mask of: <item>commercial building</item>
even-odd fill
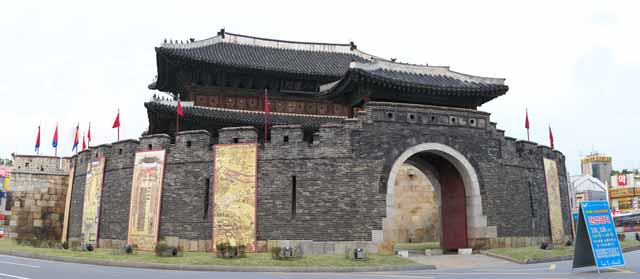
[[[584,175],[590,175],[598,179],[602,182],[606,184],[609,182],[609,178],[612,172],[612,160],[611,156],[594,153],[594,154],[589,155],[581,160],[581,173]]]
[[[612,209],[617,212],[622,212],[634,210],[638,210],[639,206],[638,204],[640,197],[640,174],[634,173],[622,173],[610,176],[610,184],[611,186],[609,192],[610,204]]]

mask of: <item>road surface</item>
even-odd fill
[[[297,278],[314,279],[329,278],[352,279],[400,278],[409,279],[444,279],[467,278],[479,279],[502,278],[546,278],[550,279],[561,278],[640,278],[640,251],[625,253],[626,267],[603,271],[600,275],[592,268],[582,268],[572,273],[570,261],[542,264],[522,265],[495,259],[495,260],[480,255],[471,257],[437,256],[431,259],[424,257],[416,259],[421,262],[430,262],[438,266],[436,270],[384,272],[340,273],[265,273],[229,272],[174,271],[100,266],[84,264],[67,263],[0,255],[0,279],[8,278],[19,279],[40,279],[63,278],[67,279],[86,278],[94,279],[111,278],[159,279],[216,278],[231,278],[292,279]]]

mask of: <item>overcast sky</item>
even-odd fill
[[[548,146],[547,124],[554,130],[556,148],[565,154],[569,172],[579,173],[579,157],[594,151],[611,154],[615,169],[640,167],[637,145],[640,129],[636,128],[640,115],[636,110],[640,100],[636,82],[640,76],[639,9],[637,2],[595,1],[498,1],[363,1],[359,3],[352,1],[235,1],[101,1],[97,4],[86,1],[29,1],[11,1],[3,3],[0,12],[0,85],[2,125],[0,140],[0,157],[8,158],[12,152],[33,154],[38,124],[42,126],[41,154],[52,155],[51,139],[57,121],[60,126],[59,155],[71,155],[74,126],[80,121],[81,132],[86,130],[88,122],[92,123],[93,145],[116,140],[116,131],[111,128],[117,109],[121,110],[121,138],[137,138],[147,128],[148,122],[143,104],[156,92],[146,89],[156,75],[155,48],[165,39],[209,38],[224,26],[228,32],[289,40],[347,43],[352,40],[365,52],[410,63],[451,66],[451,70],[475,75],[505,78],[510,89],[507,94],[481,107],[510,136],[525,140],[524,118],[525,108],[529,109],[532,140]]]

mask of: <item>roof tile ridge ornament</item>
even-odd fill
[[[431,75],[439,75],[453,78],[468,82],[482,83],[500,85],[505,85],[505,78],[497,78],[477,76],[461,73],[450,70],[449,66],[440,66],[420,65],[400,63],[393,62],[383,59],[375,59],[374,61],[365,63],[354,61],[350,63],[350,69],[358,69],[366,71],[385,70],[408,73],[410,74]]]

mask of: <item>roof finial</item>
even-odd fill
[[[193,42],[191,43],[195,42],[195,38],[190,38],[190,40],[189,38],[190,42]]]
[[[350,50],[352,50],[352,51],[357,49],[357,45],[352,41],[350,41]]]
[[[223,28],[218,32],[218,36],[221,36],[224,40],[225,36],[225,28]]]
[[[165,45],[167,43],[167,39],[165,37],[164,41]]]
[[[396,62],[396,58],[391,58],[391,62]]]
[[[173,40],[171,38],[170,40],[170,44],[173,44]]]

